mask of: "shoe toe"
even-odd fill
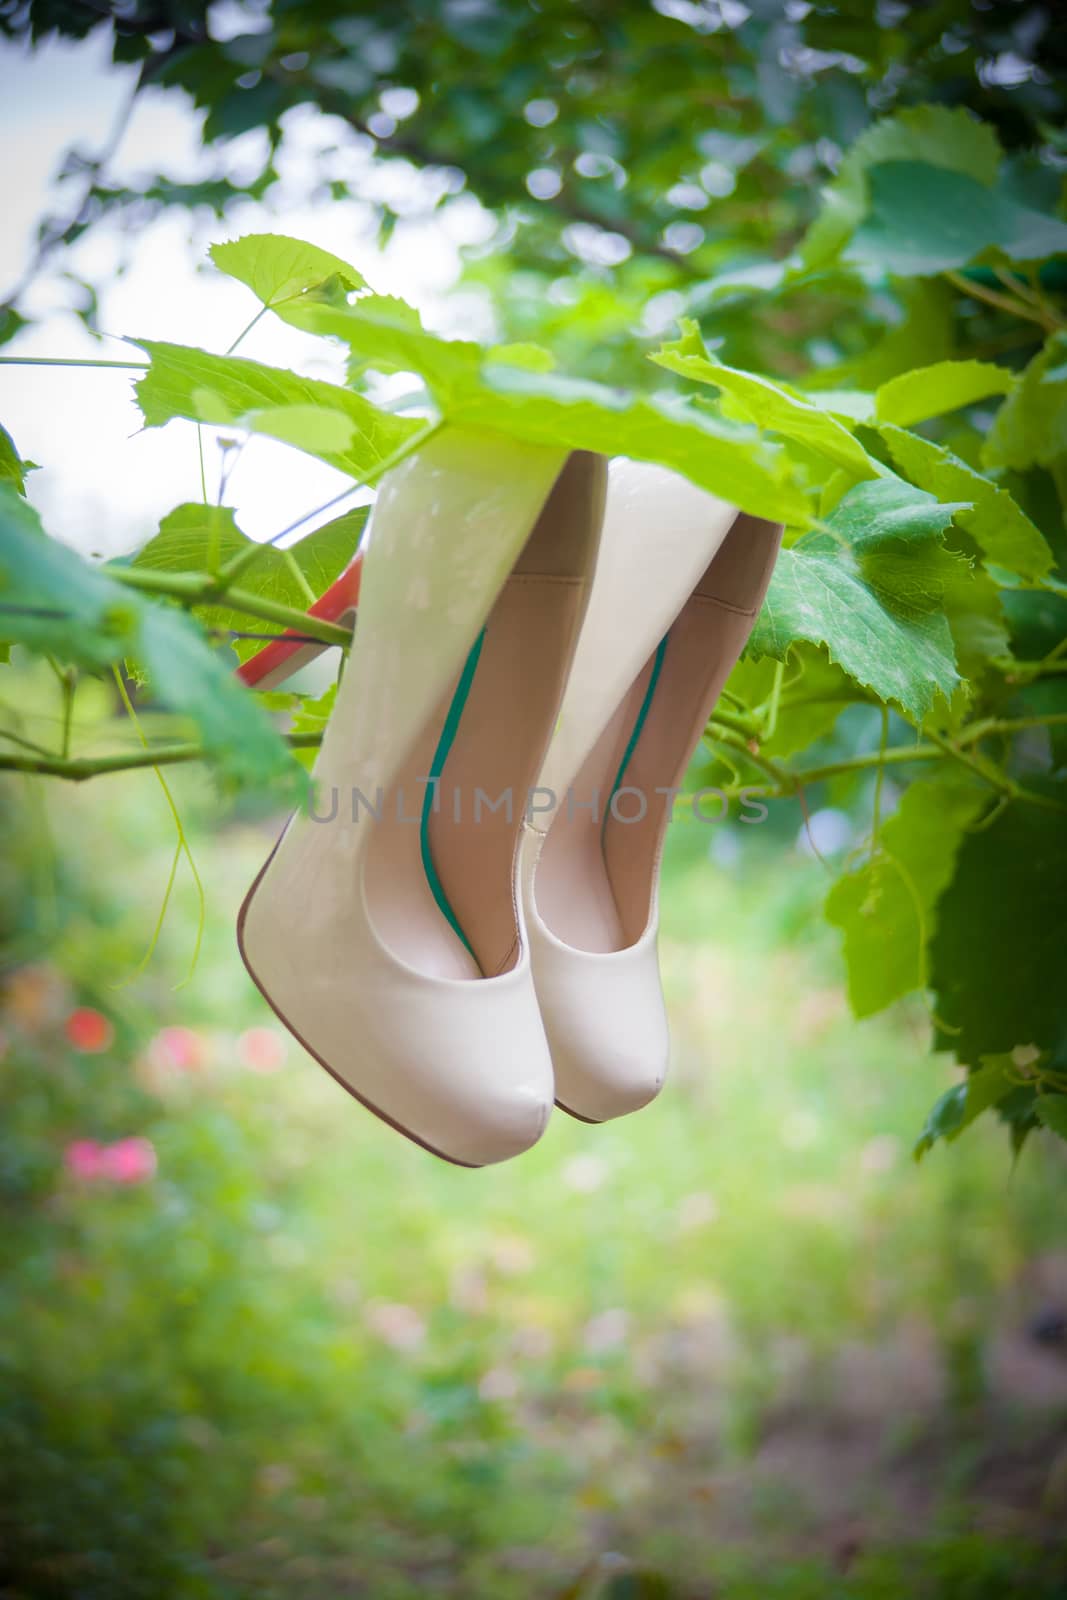
[[[669,1035],[653,942],[652,946],[596,956],[556,945],[542,948],[535,966],[541,1010],[553,1061],[558,1105],[572,1114],[590,1122],[604,1122],[640,1109],[656,1097],[666,1077],[669,1053]]]
[[[647,1035],[641,1042],[611,1036],[615,1030],[598,1029],[591,1038],[588,1032],[576,1037],[574,1029],[553,1031],[553,1054],[556,1076],[556,1098],[560,1107],[583,1120],[600,1123],[638,1111],[657,1096],[666,1077],[668,1049],[667,1036]]]
[[[507,1160],[529,1149],[542,1135],[554,1103],[554,1084],[551,1062],[540,1019],[533,1007],[531,990],[531,1016],[524,1006],[515,1010],[507,1036],[495,1029],[481,1035],[473,1018],[470,1027],[440,1027],[431,1048],[428,1034],[420,1034],[420,1049],[407,1049],[403,1061],[394,1060],[370,1097],[389,1118],[435,1152],[463,1165],[479,1167]]]
[[[533,1146],[543,1134],[553,1107],[553,1089],[550,1080],[539,1086],[529,1082],[511,1085],[504,1084],[492,1092],[482,1091],[462,1145],[470,1152],[472,1165],[483,1166],[511,1159]]]

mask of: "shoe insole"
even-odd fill
[[[780,535],[772,525],[741,515],[698,586],[630,688],[588,757],[548,830],[538,864],[536,894],[539,914],[554,935],[573,947],[600,954],[626,948],[637,941],[648,926],[663,837],[673,809],[671,789],[679,786],[723,685],[748,636],[776,555]]]
[[[469,654],[450,704],[434,756],[424,794],[420,822],[420,852],[424,874],[436,904],[475,962],[477,958],[451,904],[437,869],[430,834],[430,822],[439,803],[439,788],[447,761],[459,730],[459,724],[467,703],[485,638],[484,629]]]
[[[585,598],[591,543],[600,529],[596,498],[603,485],[581,455],[570,459],[471,652],[406,761],[392,793],[385,795],[366,864],[365,889],[379,935],[395,954],[425,974],[447,978],[475,978],[505,972],[517,956],[519,939],[513,865],[530,789],[535,784],[555,720]]]

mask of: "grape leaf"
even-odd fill
[[[274,308],[279,316],[292,325],[310,333],[339,336],[368,364],[382,371],[411,371],[421,375],[443,408],[454,389],[475,381],[484,352],[471,341],[441,339],[425,330],[416,311],[402,300],[392,297],[374,295],[362,297],[351,304],[342,305],[303,298]]]
[[[309,331],[341,337],[374,365],[415,372],[426,380],[445,422],[536,443],[631,457],[672,467],[698,484],[772,521],[809,522],[808,499],[789,479],[790,466],[782,453],[742,429],[707,416],[671,397],[647,397],[495,359],[472,343],[442,340],[422,329],[410,307],[371,296],[345,306],[293,303],[279,310],[284,319]]]
[[[351,450],[355,428],[353,419],[336,410],[309,404],[295,404],[248,411],[240,420],[240,427],[264,434],[320,458],[337,460]],[[194,393],[194,401],[198,400],[198,393]]]
[[[362,481],[421,427],[418,422],[387,413],[348,389],[234,356],[217,356],[188,347],[148,340],[136,340],[151,358],[148,372],[136,385],[137,399],[148,427],[161,426],[176,416],[217,425],[255,426],[258,430],[294,443],[294,433],[303,430],[302,448]],[[338,451],[336,436],[317,434],[315,418],[325,412],[335,416],[334,429],[343,424],[350,428],[350,443]]]
[[[973,403],[989,396],[1010,394],[1015,381],[1014,375],[1006,368],[978,360],[953,361],[947,360],[900,374],[880,386],[875,395],[876,418],[880,421],[906,427]]]
[[[310,604],[308,589],[316,600],[350,562],[361,539],[369,508],[361,507],[331,521],[284,550],[262,545],[256,559],[241,573],[240,586],[245,592],[303,610]],[[255,543],[240,532],[231,509],[188,503],[178,506],[161,521],[159,533],[134,557],[133,566],[169,572],[211,572]],[[275,634],[281,631],[274,625],[255,621],[225,605],[196,607],[196,614],[207,628],[237,632],[262,631]],[[236,639],[233,647],[242,661],[262,648],[262,641]]]
[[[550,351],[539,345],[528,342],[515,342],[492,346],[487,352],[487,360],[493,363],[516,366],[530,371],[547,372],[554,370],[556,366],[555,358]]]
[[[855,389],[832,389],[805,392],[805,399],[812,405],[853,424],[870,423],[875,420],[874,396],[866,391]]]
[[[918,1161],[940,1137],[952,1142],[984,1112],[1002,1101],[1019,1087],[1019,1076],[1009,1055],[983,1057],[982,1065],[969,1073],[965,1082],[946,1091],[933,1106],[913,1151],[914,1158]]]
[[[790,466],[784,455],[744,430],[707,416],[674,397],[642,396],[551,373],[538,373],[501,365],[485,365],[480,382],[451,397],[447,420],[508,434],[528,442],[625,456],[670,467],[700,486],[768,520],[806,526],[811,519],[807,497],[789,478]]]
[[[941,1139],[952,1140],[963,1130],[966,1105],[966,1084],[958,1084],[949,1089],[936,1101],[928,1114],[919,1138],[913,1148],[913,1158],[918,1161]]]
[[[896,593],[875,586],[851,553],[808,549],[804,540],[797,546],[782,550],[750,642],[752,653],[785,660],[791,645],[799,639],[826,646],[831,660],[884,701],[897,704],[912,720],[922,721],[940,696],[950,699],[959,682],[950,627],[940,608],[940,563],[921,554],[904,574],[894,573]]]
[[[250,234],[237,240],[213,245],[209,253],[219,270],[245,284],[265,306],[273,308],[280,302],[291,299],[334,279],[347,291],[365,288],[365,279],[354,267],[328,252],[308,242],[274,234]]]
[[[717,387],[739,408],[746,420],[806,445],[855,475],[874,478],[886,469],[873,460],[846,426],[820,405],[794,395],[764,377],[724,365],[708,355],[696,323],[686,319],[681,320],[682,337],[663,346],[649,358],[659,366],[695,381]]]
[[[983,464],[991,468],[1004,467],[1024,469],[1033,465],[1051,466],[1057,458],[1067,453],[1067,372],[1057,371],[1067,353],[1067,336],[1058,333],[1049,341],[1024,371],[1014,392],[1000,409],[983,447]]]
[[[846,259],[903,276],[929,276],[965,266],[994,246],[1013,260],[1039,260],[1067,249],[1067,224],[1019,205],[963,173],[953,172],[925,161],[892,161],[871,168],[866,175],[871,190],[868,215],[851,239]]]
[[[892,541],[915,541],[941,536],[959,512],[969,508],[966,502],[940,502],[933,494],[893,476],[854,485],[839,501],[827,524],[836,536],[856,548]]]
[[[842,931],[851,1008],[857,1017],[868,1017],[910,991],[926,986],[929,941],[936,922],[936,903],[951,878],[956,855],[967,827],[988,802],[988,796],[979,786],[952,779],[932,778],[913,782],[904,793],[898,810],[882,826],[875,855],[858,869],[840,878],[830,891],[825,908],[828,921]]]
[[[803,639],[826,646],[830,659],[884,701],[897,703],[913,720],[923,720],[939,694],[950,700],[959,682],[945,600],[961,579],[959,560],[941,547],[937,537],[959,507],[939,504],[933,496],[895,479],[857,484],[840,501],[821,534],[810,535],[781,553],[749,646],[753,652],[783,659],[794,640]]]
[[[1038,1119],[1044,1127],[1055,1133],[1063,1140],[1067,1140],[1067,1095],[1059,1094],[1042,1094],[1037,1096],[1034,1105],[1034,1111]]]
[[[958,854],[955,874],[938,905],[938,924],[931,945],[931,983],[936,992],[940,1048],[953,1048],[963,1062],[974,1063],[984,1055],[1033,1046],[1052,1053],[1052,1065],[1062,1071],[1067,1064],[1067,986],[1064,962],[1063,909],[1067,901],[1067,827],[1062,813],[1017,803],[1006,808],[986,829],[966,837]]]
[[[860,569],[873,588],[927,609],[939,608],[947,619],[956,648],[957,664],[965,677],[978,676],[988,670],[990,657],[1011,655],[1010,640],[999,591],[988,574],[952,552],[922,552],[922,569],[917,575],[915,542],[941,536],[952,521],[972,509],[966,502],[939,502],[931,495],[895,477],[856,485],[840,501],[826,526],[838,538],[845,538],[856,552]],[[804,548],[829,548],[810,542]]]
[[[1002,152],[992,127],[961,108],[952,109],[934,104],[910,108],[874,124],[863,132],[846,155],[834,183],[822,193],[823,207],[802,241],[799,254],[806,269],[820,268],[837,256],[859,226],[867,212],[869,199],[866,174],[871,167],[894,161],[917,161],[934,163],[953,172],[968,175],[979,184],[992,187],[996,181]]]
[[[300,771],[263,712],[209,647],[198,625],[178,610],[149,601],[46,535],[35,510],[8,483],[0,483],[0,611],[6,636],[38,654],[52,655],[90,670],[100,670],[130,656],[146,668],[160,702],[193,721],[220,774],[238,785],[292,784]]]
[[[1053,554],[1042,533],[1006,491],[960,460],[943,446],[887,423],[879,428],[899,471],[917,485],[940,497],[955,497],[972,503],[970,509],[957,513],[956,522],[971,535],[988,559],[1026,578],[1040,578],[1050,571],[1054,563]]]

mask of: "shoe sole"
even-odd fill
[[[603,1125],[604,1119],[595,1119],[586,1117],[578,1113],[558,1099],[554,1103],[558,1109],[574,1119],[588,1126],[598,1126]]]

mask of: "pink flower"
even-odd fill
[[[153,1038],[149,1047],[149,1055],[152,1065],[161,1069],[190,1072],[200,1070],[205,1064],[206,1052],[203,1038],[190,1028],[178,1026],[163,1027]]]
[[[102,1154],[103,1160],[102,1175],[112,1182],[123,1185],[132,1185],[150,1180],[157,1171],[157,1158],[153,1144],[147,1138],[134,1136],[123,1139],[104,1147]]]
[[[237,1054],[241,1064],[249,1070],[264,1073],[276,1072],[284,1063],[287,1052],[286,1041],[278,1030],[264,1025],[247,1029],[237,1040]]]
[[[153,1177],[157,1169],[157,1159],[154,1147],[148,1138],[133,1136],[108,1144],[88,1139],[73,1140],[64,1149],[64,1163],[68,1172],[78,1181],[100,1181],[127,1186],[147,1181]]]
[[[78,1180],[93,1180],[103,1175],[104,1147],[94,1140],[83,1139],[71,1141],[64,1150],[64,1163],[68,1172]]]
[[[67,1018],[64,1026],[67,1037],[73,1048],[83,1053],[100,1053],[108,1049],[114,1039],[114,1030],[108,1018],[94,1008],[82,1007],[71,1012]]]

